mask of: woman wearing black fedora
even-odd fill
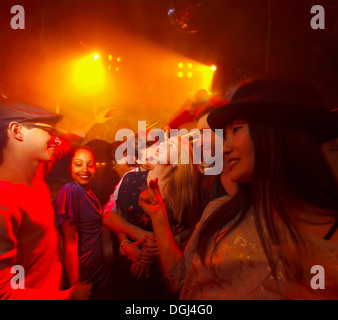
[[[165,209],[156,181],[152,182],[149,187],[140,197],[140,205],[151,217],[164,271],[173,288],[181,291],[180,299],[338,299],[338,275],[338,211],[337,182],[330,167],[321,151],[322,143],[338,136],[338,115],[324,107],[323,99],[315,87],[302,81],[279,79],[256,79],[242,84],[235,93],[230,103],[215,110],[207,117],[211,129],[223,129],[224,139],[224,159],[228,164],[230,178],[239,185],[237,194],[231,198],[225,196],[209,203],[184,252],[178,251],[168,226]]]

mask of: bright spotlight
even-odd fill
[[[211,68],[214,72],[216,70],[216,66],[214,65],[212,65]]]
[[[106,82],[104,68],[102,64],[98,59],[100,55],[97,54],[93,55],[81,58],[75,62],[73,67],[73,71],[71,75],[73,84],[79,92],[89,94],[97,94],[102,91],[105,86]]]

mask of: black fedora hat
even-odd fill
[[[8,99],[0,98],[0,123],[3,127],[3,125],[8,125],[11,121],[24,122],[39,122],[55,124],[62,119],[62,115],[49,111],[39,107],[21,103],[10,101]]]
[[[237,119],[244,119],[251,123],[257,123],[296,128],[301,128],[306,130],[322,142],[330,140],[338,136],[338,117],[337,110],[331,110],[325,106],[323,97],[319,89],[314,85],[303,80],[296,79],[274,78],[261,78],[247,81],[238,87],[232,98],[230,103],[224,105],[210,113],[207,119],[209,125],[213,130],[218,129],[223,129],[229,123]]]

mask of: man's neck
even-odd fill
[[[0,180],[13,183],[13,184],[17,184],[21,183],[26,185],[31,186],[37,170],[39,162],[33,163],[19,159],[15,161],[11,159],[5,157],[3,162],[0,166]]]

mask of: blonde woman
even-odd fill
[[[166,289],[165,283],[162,279],[158,258],[158,251],[150,218],[138,204],[140,193],[147,189],[150,180],[157,179],[168,213],[168,217],[171,230],[177,244],[182,247],[189,237],[199,218],[199,212],[198,199],[196,187],[197,183],[198,168],[193,163],[192,158],[193,154],[190,145],[178,136],[166,140],[160,144],[154,153],[154,159],[158,162],[152,171],[126,173],[119,189],[117,200],[118,213],[112,212],[107,213],[104,218],[104,223],[118,233],[118,237],[120,241],[120,254],[118,258],[119,274],[116,278],[121,281],[121,285],[116,284],[118,291],[115,299],[171,299],[175,297]]]

